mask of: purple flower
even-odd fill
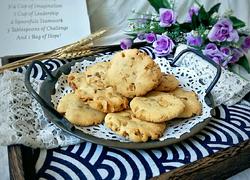
[[[232,58],[231,53],[232,53],[230,48],[228,47],[221,47],[220,50],[222,54],[223,52],[224,58],[224,59],[222,63],[221,64],[222,67],[227,68],[228,66],[228,64],[231,58]]]
[[[244,55],[242,51],[240,50],[242,49],[237,48],[233,48],[232,51],[232,56],[229,62],[231,64],[233,64],[239,61],[240,58]]]
[[[145,38],[145,34],[143,33],[139,33],[138,32],[137,37],[139,40],[144,40]]]
[[[156,41],[153,43],[154,51],[157,54],[163,56],[163,55],[167,55],[171,53],[175,45],[171,39],[168,36],[164,35],[160,35],[162,36],[158,36]]]
[[[244,39],[242,44],[241,47],[246,53],[247,53],[250,48],[250,36],[246,36],[248,37],[244,37],[246,38]]]
[[[160,21],[159,25],[162,27],[169,27],[176,22],[176,17],[173,10],[171,9],[161,8],[159,9],[160,15]]]
[[[156,40],[156,36],[155,33],[149,33],[145,35],[145,38],[148,43],[152,43]]]
[[[224,59],[225,55],[220,51],[216,45],[217,44],[211,43],[209,43],[202,52],[203,52],[203,54],[207,56],[217,63],[217,64],[221,64],[223,59]]]
[[[128,49],[132,46],[133,40],[130,38],[125,38],[120,41],[120,45],[121,49]]]
[[[195,6],[193,6],[189,9],[187,19],[186,21],[189,22],[193,21],[192,20],[192,16],[194,15],[198,15],[199,11],[199,7]]]
[[[199,48],[202,44],[202,40],[201,36],[198,35],[196,36],[191,33],[188,33],[186,37],[187,43],[187,45],[194,46],[199,46]]]
[[[225,56],[230,56],[231,54],[231,49],[227,47],[221,47],[220,50]]]
[[[220,20],[213,26],[208,35],[208,39],[213,42],[216,41],[220,42],[227,41],[232,41],[237,42],[239,40],[239,36],[237,31],[233,29],[233,26],[231,20],[225,18]]]

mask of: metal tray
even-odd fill
[[[162,147],[167,145],[176,143],[192,136],[204,128],[211,118],[207,118],[202,122],[196,125],[191,129],[190,133],[185,133],[179,138],[173,138],[167,139],[163,141],[150,141],[141,143],[129,142],[123,142],[111,140],[102,139],[85,133],[78,129],[59,113],[55,110],[51,101],[51,97],[55,92],[55,85],[59,77],[63,74],[69,74],[72,66],[77,62],[81,61],[84,59],[79,59],[68,63],[62,66],[55,71],[51,72],[46,67],[42,62],[38,61],[33,61],[30,66],[29,66],[25,75],[25,83],[26,87],[31,94],[41,105],[46,117],[57,126],[63,130],[83,140],[102,145],[110,147],[122,148],[131,149],[146,149]],[[210,92],[220,77],[221,71],[220,67],[216,63],[205,56],[199,52],[193,49],[184,50],[172,61],[171,66],[175,66],[175,64],[180,58],[184,53],[190,52],[194,53],[210,63],[217,68],[216,76],[215,76],[212,82],[206,90],[206,94],[205,98],[206,104],[213,108],[214,108],[213,98]],[[33,89],[30,80],[30,76],[33,69],[35,65],[41,66],[42,70],[46,72],[47,77],[41,85],[39,94]],[[94,61],[96,56],[90,57],[83,57],[87,60]],[[214,109],[211,110],[211,116],[215,113]]]

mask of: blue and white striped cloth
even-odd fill
[[[137,179],[147,179],[181,166],[210,155],[220,150],[231,146],[237,144],[250,138],[250,103],[245,101],[230,107],[227,107],[223,105],[216,109],[217,113],[217,117],[212,120],[203,130],[193,137],[179,143],[162,148],[150,150],[134,150],[116,149],[94,144],[87,142],[78,145],[49,150],[40,150],[37,162],[36,164],[37,178],[52,179]]]

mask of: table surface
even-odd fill
[[[167,169],[172,171],[166,173],[160,172],[161,175],[155,178],[164,179],[168,178],[170,179],[183,178],[187,179],[191,177],[194,179],[211,179],[211,177],[216,178],[227,178],[249,167],[250,167],[250,141],[248,140],[250,136],[250,131],[248,128],[247,135],[248,137],[238,138],[241,139],[235,142],[233,138],[229,141],[230,143],[222,147],[214,147],[214,152],[209,153],[207,157],[201,157],[187,163],[183,163],[181,167],[177,168]],[[35,152],[35,151],[29,148],[22,146],[14,145],[16,146],[9,146],[8,151],[9,151],[10,169],[10,173],[12,178],[16,177],[20,178],[25,177],[27,178],[36,176],[34,167],[35,167],[40,151]],[[250,123],[250,114],[247,119]],[[32,154],[38,156],[36,157],[29,156]],[[55,151],[62,151],[58,149],[55,149]],[[235,165],[237,161],[238,166]],[[39,173],[42,174],[42,172]]]
[[[241,143],[231,147],[221,150],[214,154],[205,158],[201,159],[189,164],[175,169],[166,173],[164,173],[152,179],[225,179],[230,177],[250,167],[250,139]],[[35,158],[31,158],[30,153],[33,151],[29,148],[28,152],[29,156],[27,156],[27,147],[19,145],[8,146],[10,169],[10,179],[20,179],[18,180],[27,179],[32,179],[36,177],[34,168],[35,166]],[[24,156],[26,157],[23,162]],[[24,153],[26,150],[26,154]],[[26,164],[24,165],[24,161]],[[234,165],[237,164],[237,166]]]

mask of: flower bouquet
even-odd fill
[[[218,15],[218,11],[220,7],[220,3],[214,5],[211,9],[207,10],[196,1],[196,4],[190,8],[187,14],[186,21],[181,23],[177,22],[177,15],[174,11],[174,5],[166,0],[149,0],[150,4],[155,8],[157,14],[147,14],[149,13],[142,14],[137,18],[129,19],[129,26],[130,30],[126,33],[132,38],[126,38],[122,40],[120,45],[122,49],[130,48],[135,39],[144,40],[152,44],[155,53],[159,56],[167,55],[173,52],[179,43],[186,44],[196,49],[200,50],[204,54],[220,65],[224,68],[230,68],[232,64],[236,63],[241,65],[250,73],[250,67],[247,59],[245,55],[250,48],[250,40],[249,31],[245,27],[245,23],[233,15],[231,11],[225,13],[221,16]]]

